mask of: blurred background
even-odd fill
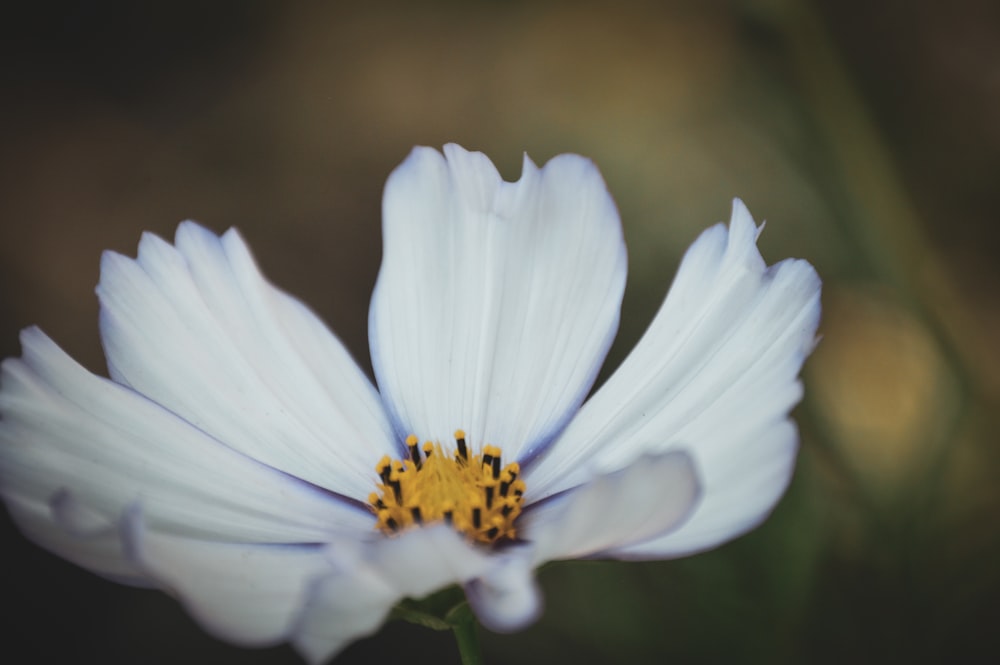
[[[380,257],[380,196],[385,177],[415,144],[438,146],[450,140],[488,153],[508,180],[517,179],[525,150],[538,163],[567,150],[594,158],[620,206],[631,258],[621,330],[602,378],[625,356],[661,302],[682,252],[702,228],[728,217],[734,195],[769,224],[760,245],[769,262],[793,255],[811,260],[825,280],[823,341],[805,368],[806,399],[797,410],[803,444],[793,485],[768,522],[746,537],[695,558],[653,563],[576,562],[551,565],[540,573],[548,608],[538,625],[515,635],[482,634],[488,663],[695,663],[990,662],[1000,654],[1000,445],[1000,298],[996,258],[1000,253],[1000,5],[989,0],[881,2],[855,0],[614,3],[481,1],[334,3],[208,2],[24,4],[6,12],[0,32],[0,353],[17,355],[19,328],[37,323],[87,367],[104,374],[93,291],[103,248],[133,254],[143,229],[170,237],[180,219],[194,218],[216,230],[239,226],[271,280],[310,304],[335,330],[369,373],[365,316]],[[7,663],[297,663],[288,646],[250,652],[206,637],[170,597],[109,584],[32,546],[2,516],[0,598]],[[459,662],[451,635],[397,623],[349,648],[337,662]]]

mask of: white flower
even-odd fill
[[[370,309],[370,340],[378,392],[338,341],[303,304],[266,283],[236,230],[218,236],[191,222],[180,225],[173,245],[146,233],[135,260],[107,251],[102,259],[100,327],[112,380],[87,373],[36,327],[22,332],[23,356],[4,361],[0,397],[0,492],[24,534],[42,546],[110,580],[167,589],[215,636],[246,646],[290,641],[311,663],[322,662],[353,640],[376,630],[396,602],[460,583],[481,622],[495,630],[517,629],[537,617],[541,605],[532,570],[545,561],[578,557],[663,560],[711,548],[752,528],[767,515],[786,487],[794,461],[798,435],[787,414],[802,396],[797,374],[812,346],[818,321],[820,282],[809,263],[789,259],[768,268],[754,246],[759,230],[741,202],[735,201],[731,223],[707,229],[687,252],[672,288],[646,334],[614,375],[581,407],[616,331],[626,274],[626,255],[617,211],[594,164],[576,155],[558,156],[539,169],[527,158],[519,182],[504,183],[486,156],[449,145],[443,153],[418,147],[390,177],[384,194],[384,258]],[[467,439],[463,459],[455,437]]]

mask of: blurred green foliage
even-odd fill
[[[92,291],[101,249],[132,252],[142,229],[169,236],[179,220],[193,216],[215,229],[239,225],[272,279],[316,308],[367,368],[366,307],[379,259],[379,197],[384,178],[414,144],[458,143],[484,151],[514,180],[524,150],[539,163],[565,150],[590,155],[599,165],[622,212],[631,265],[621,330],[603,377],[638,339],[666,291],[679,256],[699,230],[726,216],[733,195],[769,224],[761,245],[768,260],[801,255],[825,278],[823,340],[805,371],[806,399],[796,413],[803,436],[799,466],[788,494],[765,526],[733,543],[690,559],[653,563],[574,562],[549,565],[540,573],[548,610],[539,624],[517,635],[483,635],[488,662],[781,663],[987,662],[1000,651],[995,625],[1000,613],[1000,485],[997,257],[1000,159],[1000,13],[993,3],[780,1],[617,3],[469,2],[121,4],[26,6],[6,20],[0,204],[0,352],[14,356],[18,329],[36,322],[87,365],[102,372]],[[109,585],[29,545],[5,522],[1,594],[12,653],[30,649],[31,662],[59,662],[72,654],[98,662],[297,663],[289,648],[242,651],[209,639],[166,596]],[[339,661],[458,662],[454,645],[446,635],[396,623],[350,648]]]

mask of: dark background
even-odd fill
[[[620,207],[630,250],[630,273],[621,331],[608,363],[612,368],[636,341],[662,298],[680,255],[700,229],[726,217],[737,194],[768,227],[761,244],[766,259],[800,256],[812,261],[825,279],[823,342],[805,369],[806,399],[797,412],[804,440],[794,483],[770,521],[752,534],[705,555],[661,563],[563,562],[541,571],[548,611],[536,627],[512,636],[483,635],[488,662],[777,663],[987,662],[1000,653],[1000,492],[997,436],[1000,377],[998,274],[1000,186],[1000,5],[984,0],[898,2],[757,0],[752,2],[588,3],[575,2],[171,3],[59,3],[4,9],[0,40],[0,353],[17,355],[17,330],[36,323],[92,370],[103,373],[93,291],[103,248],[132,254],[143,229],[170,237],[180,219],[194,218],[218,231],[238,225],[271,279],[315,308],[368,369],[365,315],[380,256],[380,195],[385,176],[416,145],[454,141],[489,154],[508,179],[516,179],[524,150],[540,163],[560,152],[579,152],[595,159]],[[115,587],[27,543],[4,517],[0,529],[4,662],[296,663],[290,648],[244,651],[208,638],[166,595]],[[395,623],[347,650],[337,662],[458,662],[450,635]]]

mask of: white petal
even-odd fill
[[[221,639],[244,646],[263,647],[286,641],[299,618],[315,580],[333,571],[322,545],[267,545],[212,542],[151,532],[144,528],[137,510],[131,512],[125,537],[131,548],[130,555],[140,568],[162,588],[177,596],[186,609],[206,631]]]
[[[85,371],[39,330],[31,328],[22,333],[23,357],[3,362],[0,409],[0,491],[9,504],[27,507],[19,519],[27,532],[61,555],[77,561],[74,543],[59,532],[116,526],[126,507],[140,500],[148,525],[158,530],[210,539],[270,542],[317,542],[343,530],[366,533],[371,530],[371,516],[364,508],[339,500],[327,492],[267,467],[224,445],[131,390]]]
[[[392,538],[383,538],[351,548],[345,543],[328,551],[340,571],[320,581],[315,587],[302,619],[291,641],[293,645],[311,664],[324,662],[352,641],[376,631],[395,604],[404,597],[419,598],[453,584],[463,584],[486,573],[496,562],[489,553],[471,546],[451,528],[442,525],[411,530]]]
[[[686,555],[714,547],[752,529],[765,519],[786,489],[793,470],[797,440],[797,430],[791,422],[783,421],[768,428],[756,431],[751,430],[741,437],[733,436],[734,447],[746,449],[732,456],[739,458],[732,462],[717,459],[713,463],[712,487],[705,490],[703,499],[690,519],[677,530],[647,541],[618,549],[613,556],[623,559],[659,559]]]
[[[670,292],[646,334],[620,368],[585,406],[551,449],[551,454],[525,473],[529,491],[541,497],[578,484],[586,478],[591,464],[604,469],[620,468],[645,452],[687,448],[694,457],[703,485],[703,500],[684,526],[657,540],[630,550],[635,556],[676,556],[712,547],[749,529],[765,517],[785,489],[794,463],[797,436],[787,414],[802,396],[797,374],[813,345],[820,312],[820,282],[810,264],[800,260],[787,260],[767,268],[755,246],[758,230],[743,204],[736,200],[729,230],[718,224],[704,233],[687,252]]]
[[[384,256],[370,311],[370,341],[378,384],[392,411],[401,435],[413,433],[422,438],[446,441],[461,427],[475,447],[488,443],[502,447],[506,458],[529,459],[557,433],[588,392],[615,332],[626,271],[626,258],[617,211],[594,164],[576,155],[557,156],[540,170],[526,157],[520,181],[506,184],[485,156],[449,144],[442,155],[430,148],[417,148],[389,178],[384,195]]]
[[[319,665],[328,661],[352,642],[376,632],[386,619],[392,607],[400,599],[384,583],[375,572],[364,567],[351,571],[344,571],[323,579],[314,586],[300,621],[295,628],[290,643],[310,665]]]
[[[534,566],[531,548],[519,548],[524,551],[515,551],[503,557],[502,562],[484,575],[469,582],[465,587],[466,597],[481,623],[493,632],[511,632],[527,627],[541,615],[543,608],[542,596],[534,577]]]
[[[617,550],[670,532],[692,514],[700,497],[699,482],[692,458],[683,451],[670,451],[659,455],[642,457],[624,469],[599,476],[586,483],[541,503],[530,506],[518,522],[521,535],[535,545],[534,562],[537,566],[549,560],[601,556],[614,556]]]
[[[91,521],[91,530],[85,531],[64,523],[52,504],[58,500],[66,501],[67,494],[57,495],[55,501],[43,501],[17,494],[9,494],[4,492],[4,501],[12,518],[25,536],[40,546],[58,554],[77,565],[118,583],[147,587],[156,585],[128,555],[122,546],[120,524],[103,518],[97,523]]]
[[[178,229],[175,248],[150,233],[143,236],[137,261],[109,252],[104,255],[100,286],[102,337],[113,377],[158,402],[230,446],[288,473],[363,501],[372,489],[375,463],[384,452],[395,451],[392,432],[373,387],[336,339],[305,306],[268,284],[258,270],[242,238],[232,229],[221,238],[194,223],[184,223]]]

